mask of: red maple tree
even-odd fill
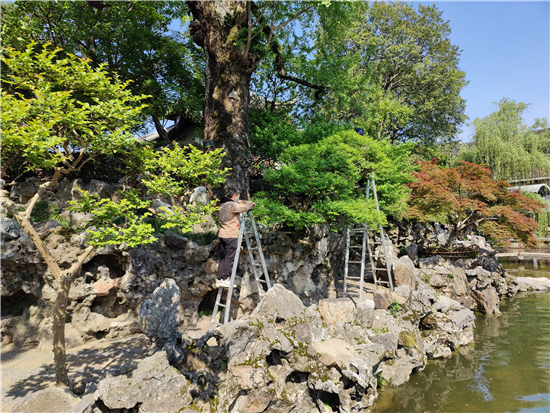
[[[437,222],[450,225],[452,229],[447,246],[449,247],[461,231],[474,228],[478,228],[496,244],[509,245],[511,238],[519,239],[528,246],[535,246],[539,243],[533,232],[539,227],[534,219],[528,216],[535,212],[539,212],[543,206],[540,202],[532,200],[517,191],[510,191],[508,181],[493,182],[491,178],[491,171],[483,166],[463,161],[455,168],[437,166],[436,160],[421,162],[421,170],[414,173],[416,181],[408,185],[412,190],[412,198],[405,218],[420,222]]]

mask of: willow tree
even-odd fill
[[[496,103],[497,110],[483,118],[476,118],[471,123],[474,128],[473,145],[463,145],[460,150],[455,161],[464,160],[469,162],[488,165],[491,170],[495,180],[506,179],[526,179],[538,176],[548,176],[550,172],[550,131],[548,127],[547,119],[537,119],[532,126],[527,126],[522,117],[530,105],[505,98]]]

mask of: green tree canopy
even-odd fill
[[[393,142],[413,140],[424,145],[432,145],[438,142],[452,140],[459,131],[459,127],[465,120],[465,102],[460,96],[461,89],[467,84],[464,72],[459,69],[459,48],[450,42],[450,22],[442,20],[440,11],[434,6],[419,5],[417,10],[411,5],[399,2],[375,2],[358,4],[344,3],[341,7],[346,11],[340,12],[331,7],[318,9],[310,20],[302,19],[300,30],[288,33],[284,48],[287,72],[323,86],[322,90],[284,83],[271,77],[267,67],[261,67],[254,77],[254,92],[265,97],[271,102],[292,103],[295,116],[313,123],[321,114],[327,123],[342,122],[362,127],[372,136],[379,139],[387,137]]]
[[[283,225],[300,229],[312,224],[327,223],[336,228],[344,227],[352,223],[366,223],[373,225],[385,222],[385,214],[399,218],[404,211],[408,190],[404,184],[410,182],[413,166],[409,159],[411,144],[392,145],[387,141],[380,141],[364,136],[359,135],[353,131],[346,131],[337,133],[313,143],[289,147],[281,153],[277,166],[265,172],[264,177],[270,187],[269,192],[259,192],[252,198],[258,205],[255,209],[256,216],[270,226]],[[366,203],[364,189],[359,189],[371,171],[375,173],[380,203],[383,214],[379,216],[372,201]]]
[[[550,172],[550,130],[546,119],[537,119],[534,125],[528,126],[522,118],[529,105],[524,103],[505,98],[496,104],[497,110],[483,118],[476,118],[471,123],[474,128],[473,145],[462,145],[455,161],[461,160],[487,165],[491,169],[494,180],[507,179],[524,179],[539,176],[548,176]]]
[[[185,3],[168,1],[117,1],[109,2],[61,1],[17,1],[13,3],[2,3],[2,44],[23,50],[31,40],[37,44],[50,43],[66,52],[91,59],[93,67],[105,64],[109,73],[116,73],[122,81],[131,80],[130,89],[135,95],[141,94],[150,95],[145,102],[149,105],[142,113],[151,116],[159,131],[162,119],[176,120],[178,116],[200,122],[204,94],[203,75],[203,57],[188,35],[172,31],[170,25],[185,18]]]
[[[144,105],[139,104],[146,96],[133,96],[128,87],[128,82],[122,82],[115,76],[114,80],[107,74],[106,65],[102,65],[95,69],[90,66],[89,61],[70,54],[60,58],[61,49],[53,49],[47,45],[37,47],[32,42],[23,52],[8,47],[2,50],[2,87],[1,96],[2,118],[2,143],[1,154],[3,175],[10,166],[21,164],[28,170],[39,168],[56,171],[55,178],[79,169],[94,156],[102,154],[113,154],[131,144],[129,129],[139,121],[139,114]]]
[[[2,87],[1,94],[2,122],[1,126],[2,142],[1,154],[3,166],[20,163],[29,170],[44,169],[51,178],[41,185],[38,191],[24,207],[3,198],[2,204],[14,217],[38,249],[55,280],[56,304],[53,327],[54,357],[57,385],[68,385],[64,333],[69,291],[72,282],[96,246],[103,245],[124,244],[132,246],[153,242],[155,229],[148,220],[152,213],[142,211],[151,205],[151,197],[146,198],[136,190],[130,190],[119,194],[119,200],[99,199],[84,192],[80,201],[72,204],[77,211],[94,214],[87,236],[88,247],[74,261],[70,268],[62,268],[31,223],[31,215],[40,198],[48,188],[56,185],[60,176],[79,169],[87,162],[100,155],[135,150],[135,142],[128,131],[139,119],[140,101],[147,96],[132,96],[127,83],[107,74],[105,64],[93,69],[88,59],[83,59],[47,45],[39,46],[31,43],[22,51],[6,48],[2,50]],[[219,149],[208,154],[193,148],[187,153],[177,145],[173,148],[155,152],[147,148],[138,151],[132,159],[142,156],[144,182],[152,196],[159,193],[178,196],[191,185],[206,182],[214,185],[222,182],[227,171],[218,169],[223,155]],[[204,214],[215,210],[211,205],[197,206],[176,205],[159,212],[165,227],[179,227],[190,229],[192,225],[204,221]]]

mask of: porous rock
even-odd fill
[[[353,319],[355,307],[354,303],[349,298],[342,298],[340,299],[324,299],[319,301],[319,311],[325,324],[346,323],[350,323]]]
[[[140,309],[140,317],[145,334],[155,343],[159,349],[165,350],[170,358],[175,357],[175,349],[176,343],[179,337],[178,329],[178,314],[180,303],[180,290],[173,279],[166,279],[152,294],[151,300],[144,300]]]
[[[545,277],[515,277],[518,284],[518,289],[521,291],[530,291],[535,290],[539,291],[546,290],[550,289],[550,279]]]
[[[110,409],[131,409],[139,406],[139,413],[154,413],[158,412],[171,413],[180,411],[191,404],[192,398],[188,391],[189,383],[185,377],[168,363],[167,353],[160,351],[151,356],[140,361],[136,369],[125,375],[103,379],[99,382],[95,400],[100,400]]]
[[[44,411],[55,412],[65,412],[71,410],[73,406],[74,406],[80,402],[80,398],[77,396],[67,388],[63,387],[55,387],[30,393],[10,409],[10,413],[44,413]]]
[[[355,319],[359,322],[365,327],[369,328],[372,327],[374,316],[375,304],[373,300],[368,299],[358,304],[355,310]]]
[[[375,308],[378,309],[382,309],[384,310],[390,307],[390,306],[393,302],[393,298],[390,291],[388,290],[383,289],[379,289],[374,292],[374,298]]]
[[[279,284],[275,284],[267,293],[259,306],[253,311],[252,316],[263,316],[272,315],[287,321],[292,318],[298,318],[303,317],[306,308],[300,299],[294,294]]]
[[[481,291],[472,290],[472,296],[477,303],[477,309],[481,312],[487,314],[500,314],[499,307],[499,300],[498,295],[494,287],[488,287]]]

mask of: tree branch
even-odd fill
[[[84,262],[90,254],[94,249],[94,247],[92,246],[88,246],[81,256],[78,259],[70,268],[67,272],[70,279],[73,280],[78,270],[80,269]]]
[[[271,29],[273,31],[277,30],[283,27],[284,27],[294,20],[302,14],[311,9],[315,6],[312,4],[301,11],[297,13],[285,22]]]
[[[251,2],[247,2],[248,25],[247,44],[246,49],[244,55],[244,59],[247,59],[248,57],[249,52],[252,38],[252,31],[254,26],[251,25]]]
[[[35,245],[44,258],[47,265],[51,271],[58,284],[61,282],[61,270],[50,253],[47,247],[31,224],[25,213],[20,213],[16,211],[15,205],[7,202],[2,202],[2,204],[15,218],[19,224]]]
[[[327,91],[328,87],[326,86],[314,84],[296,77],[289,75],[287,75],[284,66],[284,61],[281,54],[279,46],[277,41],[274,41],[272,45],[272,50],[276,56],[276,69],[279,77],[284,80],[288,80],[316,90],[315,97],[316,101],[320,99],[322,94]],[[267,30],[271,33],[271,30],[268,26]]]

